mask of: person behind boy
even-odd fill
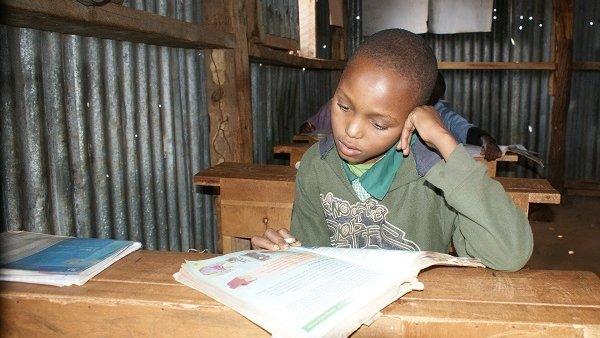
[[[476,145],[481,147],[481,153],[487,161],[492,161],[501,157],[502,153],[495,139],[486,131],[470,123],[463,117],[452,109],[449,103],[443,99],[446,88],[445,80],[442,74],[438,71],[434,88],[427,105],[434,107],[439,114],[445,127],[451,132],[460,143],[467,144]],[[299,132],[302,133],[310,133],[317,130],[322,131],[331,131],[331,101],[329,101],[321,106],[318,113],[306,120],[301,126]]]
[[[291,231],[267,229],[263,236],[252,237],[253,247],[274,250],[287,248],[295,239],[308,246],[334,246],[338,247],[446,251],[452,242],[458,255],[478,258],[488,267],[500,270],[518,270],[527,262],[533,247],[532,234],[526,215],[515,206],[500,184],[487,176],[484,166],[475,162],[444,126],[435,108],[422,105],[427,103],[437,75],[437,64],[434,54],[422,38],[405,30],[393,29],[376,33],[362,44],[348,62],[332,100],[332,135],[311,147],[303,156],[296,178],[296,192],[291,221]],[[430,147],[437,150],[444,159],[428,165],[416,161],[413,131]]]

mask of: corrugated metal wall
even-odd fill
[[[291,142],[292,136],[297,133],[301,124],[309,117],[316,114],[320,106],[330,99],[337,84],[335,74],[339,75],[340,71],[306,70],[255,63],[251,63],[251,76],[254,146],[254,163],[272,163],[283,164],[285,160],[276,160],[273,154],[273,146],[278,144]]]
[[[567,133],[566,174],[568,179],[587,179],[600,180],[600,71],[573,71],[571,97],[567,125]],[[600,61],[600,1],[592,1],[576,0],[574,8],[574,34],[573,38],[574,48],[574,59],[580,61]]]
[[[2,148],[0,164],[1,208],[2,230],[17,229],[55,234],[138,240],[148,249],[185,250],[190,248],[214,250],[215,236],[211,198],[194,192],[191,175],[210,165],[208,141],[209,128],[203,77],[204,55],[198,51],[153,46],[0,26],[0,107],[1,111],[0,144]],[[190,21],[197,15],[191,2],[138,2],[135,7]]]
[[[259,4],[262,11],[263,26],[267,34],[298,40],[299,39],[298,2],[297,0],[259,0]]]

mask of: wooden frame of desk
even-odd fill
[[[176,282],[172,276],[185,260],[197,260],[212,257],[208,254],[147,251],[137,251],[119,261],[83,286],[57,287],[18,283],[0,282],[0,302],[3,312],[0,320],[3,336],[125,336],[230,337],[267,336],[267,332],[232,310],[197,291]],[[600,333],[600,279],[592,272],[568,271],[523,270],[515,273],[499,272],[487,269],[438,267],[421,273],[419,278],[425,285],[424,291],[410,293],[383,309],[382,316],[369,326],[362,326],[352,337],[432,337],[447,336],[476,337],[498,335],[505,337],[535,335],[566,337],[597,337]]]

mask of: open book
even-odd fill
[[[7,281],[21,282],[59,286],[82,285],[90,279],[121,258],[141,247],[140,242],[125,241],[108,239],[78,238],[19,231],[0,232],[0,280]]]
[[[174,276],[176,280],[209,296],[238,312],[275,336],[317,337],[328,336],[347,336],[364,324],[369,324],[381,309],[411,290],[421,290],[424,286],[415,279],[420,270],[433,265],[448,265],[484,267],[477,259],[457,257],[428,251],[416,252],[392,250],[330,248],[291,248],[284,251],[247,250],[199,261],[186,261]]]

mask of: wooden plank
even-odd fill
[[[600,71],[600,61],[574,61],[573,64],[573,70],[584,71]]]
[[[194,176],[194,184],[206,186],[220,186],[222,178],[232,178],[257,180],[274,181],[295,182],[296,170],[287,166],[278,165],[247,164],[226,162],[202,171],[198,173]]]
[[[289,229],[291,221],[291,216],[295,192],[295,181],[256,180],[252,179],[227,178],[221,180],[220,192],[221,200],[221,215],[220,232],[225,236],[245,238],[262,235],[267,228],[279,229],[284,228]]]
[[[453,69],[476,70],[554,70],[556,65],[552,62],[465,62],[443,61],[438,61],[438,69]]]
[[[222,253],[226,254],[227,253],[235,252],[240,251],[247,250],[251,249],[251,243],[249,239],[240,238],[228,236],[222,236]]]
[[[233,35],[203,23],[189,23],[163,16],[111,3],[101,6],[87,6],[72,0],[1,0],[0,5],[0,22],[7,25],[86,36],[182,48],[234,48],[236,44]]]
[[[316,56],[317,41],[316,12],[316,0],[298,0],[299,18],[300,55],[303,57],[310,58],[315,58]]]
[[[206,296],[174,281],[172,275],[186,259],[195,260],[213,257],[213,255],[166,252],[138,251],[127,256],[81,287],[60,288],[19,283],[0,283],[0,301],[3,311],[0,321],[4,336],[105,336],[108,331],[111,336],[162,336],[166,333],[185,337],[198,335],[231,337],[236,336],[267,336],[266,332],[237,313]],[[361,337],[412,336],[449,336],[459,332],[465,337],[488,335],[511,336],[535,335],[558,336],[597,336],[600,332],[600,280],[592,272],[572,271],[522,270],[511,274],[485,269],[449,268],[439,267],[422,272],[419,277],[426,287],[423,291],[409,293],[383,310],[382,315],[369,326],[363,326],[353,335]]]
[[[243,162],[247,163],[252,162],[253,156],[252,119],[250,89],[249,58],[248,57],[246,20],[244,20],[246,1],[226,0],[207,0],[202,2],[203,16],[206,23],[233,33],[236,44],[235,50],[211,50],[207,51],[205,60],[207,76],[206,87],[207,95],[210,99],[208,103],[208,111],[211,123],[210,130],[211,157],[212,165],[227,161]]]
[[[265,34],[255,43],[276,49],[287,51],[295,51],[299,50],[300,46],[298,41],[293,39],[282,37],[275,35],[269,34]]]
[[[548,161],[548,178],[554,187],[560,191],[564,190],[565,157],[566,133],[566,124],[571,87],[573,44],[572,36],[573,26],[573,0],[553,0],[554,47],[554,60],[556,64],[556,68],[553,78],[554,98],[551,116],[550,133],[550,141]]]
[[[342,70],[345,66],[346,61],[338,60],[330,60],[304,57],[279,50],[268,48],[268,47],[255,44],[251,44],[249,47],[249,53],[252,60],[275,65],[279,65],[298,68],[317,69]]]
[[[507,177],[494,177],[495,180],[502,184],[507,193],[526,193],[529,197],[529,203],[560,204],[560,194],[547,180],[543,179],[517,178]]]

